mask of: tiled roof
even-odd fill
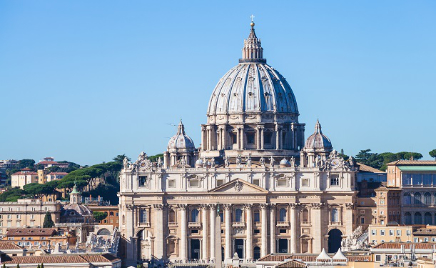
[[[405,249],[410,249],[414,244],[415,248],[416,249],[431,249],[436,246],[436,243],[413,243],[407,242],[409,243],[393,242],[385,242],[375,246],[374,248],[381,249],[400,249],[402,245],[403,245]]]
[[[399,161],[394,161],[387,164],[388,165],[436,165],[436,161],[432,161],[424,160],[421,161],[417,160],[397,160]]]
[[[109,254],[104,254],[100,255],[96,254],[88,255],[77,255],[71,254],[69,255],[53,255],[31,256],[7,256],[2,259],[2,263],[7,264],[34,264],[32,263],[38,264],[42,263],[47,264],[57,263],[61,264],[74,263],[87,263],[110,262],[112,263],[121,260]]]
[[[420,228],[416,230],[413,233],[413,235],[436,235],[436,229],[432,228]]]
[[[371,261],[371,256],[367,255],[369,256],[346,256],[347,260],[350,262],[367,262]]]
[[[13,242],[7,241],[1,241],[0,239],[0,250],[7,250],[22,249],[22,248],[17,245]]]
[[[260,261],[281,261],[279,262],[286,260],[284,259],[288,259],[293,255],[287,254],[278,254],[280,255],[273,254],[269,254],[257,260]]]
[[[301,260],[302,261],[307,262],[311,262],[316,260],[317,254],[269,254],[257,260],[260,261],[266,261],[277,262],[281,262],[287,259]]]
[[[302,262],[294,260],[291,260],[276,266],[278,268],[302,268],[306,267],[306,264]]]
[[[386,173],[382,171],[366,165],[361,163],[357,163],[357,164],[359,167],[359,171],[364,172],[381,173]]]
[[[24,172],[21,171],[17,172],[16,172],[11,175],[37,175],[37,172],[32,172],[34,171],[30,172],[28,171]]]
[[[52,236],[57,233],[55,228],[9,228],[6,236],[10,237],[13,236]]]

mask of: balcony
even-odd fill
[[[245,222],[233,222],[232,225],[232,227],[240,228],[244,228],[245,226]]]
[[[188,228],[201,228],[202,226],[201,222],[188,222]]]
[[[177,225],[178,227],[177,222],[168,222],[168,226],[171,227],[177,227]]]
[[[140,221],[139,226],[144,227],[151,227],[151,226],[150,222],[141,222]]]
[[[278,221],[277,223],[277,227],[289,227],[290,225],[289,221]]]

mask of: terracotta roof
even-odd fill
[[[37,172],[32,172],[34,171],[30,172],[26,171],[26,172],[19,171],[19,172],[14,173],[11,175],[37,175]]]
[[[381,173],[386,173],[382,171],[366,165],[361,163],[357,163],[357,164],[359,167],[359,171],[364,172]]]
[[[282,262],[287,259],[301,260],[302,261],[307,262],[311,262],[315,261],[318,254],[306,254],[302,253],[304,254],[269,254],[257,260],[260,261],[265,261],[278,262]]]
[[[17,245],[13,242],[9,241],[4,241],[0,240],[0,250],[7,250],[22,249],[22,248]]]
[[[436,229],[432,228],[420,228],[418,229],[414,231],[413,230],[413,235],[436,235]]]
[[[278,268],[302,268],[306,267],[306,264],[302,262],[294,260],[291,260],[276,266]]]
[[[405,249],[410,249],[414,244],[415,248],[416,249],[431,249],[436,246],[436,243],[414,243],[406,242],[408,243],[396,242],[385,242],[375,246],[374,248],[381,249],[400,249],[402,245],[403,245]]]
[[[274,254],[269,254],[257,260],[260,261],[279,261],[281,262],[287,259],[291,258],[292,255],[288,254],[282,254],[278,255]]]
[[[71,254],[69,255],[53,255],[31,256],[7,256],[2,259],[2,263],[7,264],[34,264],[32,263],[38,264],[42,263],[46,264],[57,263],[61,264],[74,263],[81,263],[110,262],[112,263],[121,260],[109,254],[104,254],[100,255],[96,254],[88,255],[77,255]]]
[[[54,228],[9,228],[6,235],[7,237],[16,236],[52,236],[56,234],[56,229]]]
[[[347,260],[350,262],[367,262],[371,261],[371,256],[367,255],[369,256],[346,256]]]
[[[419,161],[421,160],[397,160],[399,161],[394,161],[387,164],[388,165],[436,165],[436,161],[431,161],[425,160]]]

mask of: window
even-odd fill
[[[302,210],[302,219],[303,223],[308,223],[309,221],[309,214],[307,209],[306,208]]]
[[[198,234],[199,230],[195,229],[190,231],[192,232],[190,233],[194,234]]]
[[[407,230],[406,233],[406,235],[410,236],[411,235],[411,231],[409,230]]]
[[[199,211],[197,209],[193,209],[191,212],[191,222],[198,222],[199,219],[198,214],[199,216]]]
[[[414,240],[415,243],[419,242],[419,239],[415,237]]]
[[[339,222],[339,214],[338,209],[334,208],[333,208],[331,212],[331,221],[335,223]]]
[[[217,186],[223,185],[224,184],[224,180],[223,179],[219,179],[218,181],[217,179]]]
[[[280,229],[279,232],[281,234],[286,234],[286,229]]]
[[[247,144],[251,144],[251,145],[255,143],[255,134],[253,133],[248,133],[246,134],[247,140]]]
[[[148,221],[148,213],[147,209],[141,209],[140,212],[140,222],[143,223],[147,223]]]
[[[222,212],[219,213],[220,218],[220,222],[223,223],[224,221],[224,213]]]
[[[403,196],[403,203],[406,205],[411,205],[411,194],[409,193],[405,193]]]
[[[365,224],[365,219],[366,218],[362,217],[361,216],[360,221],[361,224]]]
[[[287,185],[287,179],[283,178],[279,178],[278,180],[277,178],[277,187],[286,187]]]
[[[412,217],[410,212],[407,212],[403,215],[405,215],[404,218],[404,222],[407,226],[408,225],[412,224]]]
[[[146,186],[147,182],[147,176],[139,176],[139,186],[141,187]]]
[[[259,229],[255,229],[254,232],[254,234],[259,234],[260,232],[260,230]]]
[[[384,236],[385,234],[385,230],[380,230],[380,235]]]
[[[429,225],[433,224],[432,223],[432,217],[431,213],[427,212],[424,214],[424,224]]]
[[[259,211],[255,211],[254,214],[254,222],[260,222],[260,215]]]
[[[374,230],[372,230],[372,235],[376,235],[377,234],[377,230],[372,229]]]
[[[330,185],[333,186],[339,186],[339,175],[337,174],[332,174],[330,177]]]
[[[189,180],[189,186],[192,187],[199,187],[200,185],[199,180],[197,179],[193,179]]]
[[[414,215],[414,224],[422,224],[422,214],[420,212],[416,212]]]
[[[397,236],[401,236],[401,230],[397,230],[396,234],[397,232]]]
[[[305,187],[309,187],[309,179],[307,178],[302,178],[302,186]]]
[[[270,145],[272,142],[272,133],[270,132],[265,132],[264,135],[264,143]]]
[[[390,236],[394,236],[394,230],[389,230],[389,234]]]
[[[253,181],[253,185],[254,184],[258,186],[260,186],[260,180],[258,179],[254,179]]]
[[[360,210],[360,214],[365,214],[365,210]]]
[[[381,261],[381,255],[376,255],[375,258],[376,256],[376,261],[379,262]]]
[[[235,210],[235,222],[242,222],[242,210],[238,208],[238,209]]]
[[[281,208],[280,210],[279,217],[279,221],[283,221],[282,222],[286,221],[287,212],[285,208]]]
[[[173,179],[172,179],[168,181],[168,188],[175,188],[176,186],[176,181]]]
[[[427,193],[424,194],[424,204],[427,205],[431,205],[431,194],[427,192]]]
[[[428,238],[426,236],[424,239],[424,242],[428,242]]]

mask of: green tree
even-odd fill
[[[41,267],[39,263],[37,266],[37,268],[40,268]]]
[[[124,159],[126,156],[127,155],[123,154],[121,155],[117,155],[117,156],[113,158],[113,162],[114,161],[121,164],[123,163]],[[131,159],[127,157],[128,161],[131,161]]]
[[[33,169],[35,164],[35,161],[32,159],[21,159],[23,160],[19,160],[18,163],[17,167],[18,169],[31,168]]]
[[[93,214],[94,218],[97,222],[101,222],[100,221],[105,219],[107,217],[107,213],[105,212],[94,211]]]
[[[21,265],[17,264],[17,268],[20,268],[20,266]]]
[[[150,156],[148,157],[150,161],[154,162],[158,162],[157,161],[160,156],[162,159],[163,155],[164,154],[156,154],[158,155]]]
[[[377,169],[381,169],[379,168],[382,167],[383,163],[383,157],[376,153],[372,153],[370,148],[365,150],[361,150],[355,157],[356,161],[363,164],[370,166]]]
[[[44,268],[44,264],[42,262],[41,264],[41,268]]]
[[[433,149],[433,150],[429,152],[429,155],[434,158],[435,158],[435,162],[436,160],[436,149]]]
[[[54,223],[52,219],[51,214],[50,212],[47,212],[45,216],[43,224],[43,228],[50,228],[54,227],[55,224]]]

